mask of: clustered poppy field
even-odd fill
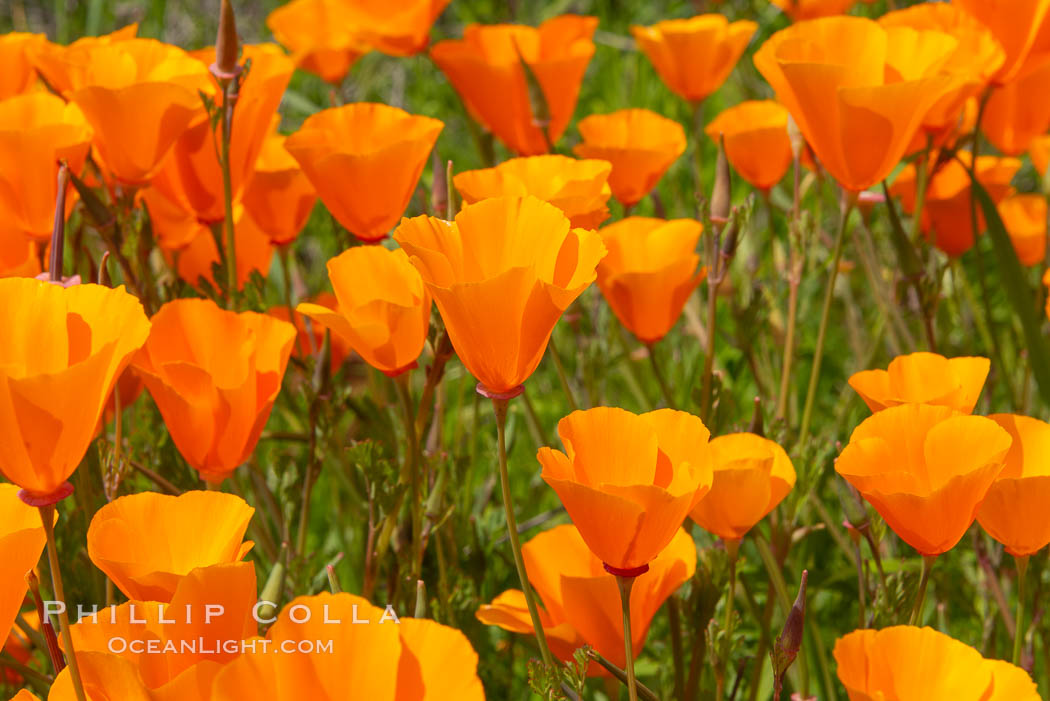
[[[652,0],[328,0],[198,1],[12,0],[0,7],[0,663],[0,698],[22,701],[476,701],[486,699],[1026,701],[1050,696],[1050,276],[1047,230],[1050,172],[1050,0]]]

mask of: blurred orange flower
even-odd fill
[[[336,219],[359,239],[368,242],[383,239],[400,218],[411,198],[431,150],[444,125],[440,120],[410,114],[398,108],[376,103],[355,103],[321,111],[307,118],[300,130],[288,137],[284,146],[299,163],[325,205]]]
[[[706,126],[705,133],[717,144],[720,136],[724,137],[726,158],[741,177],[755,187],[767,191],[783,177],[793,160],[790,140],[787,132],[788,112],[784,106],[770,100],[743,102],[722,112]]]
[[[782,447],[773,441],[752,433],[736,433],[715,437],[709,444],[713,470],[713,481],[710,491],[690,512],[690,517],[705,530],[727,540],[740,540],[756,524],[778,505],[794,486],[796,474],[790,459]]]
[[[498,394],[517,389],[537,368],[555,325],[563,312],[596,278],[595,267],[606,251],[599,235],[590,230],[570,229],[569,221],[559,209],[532,196],[491,198],[463,208],[452,223],[426,215],[404,220],[393,235],[417,267],[438,308],[459,359],[486,390]]]
[[[935,154],[930,160],[930,168],[921,223],[921,228],[925,238],[949,256],[957,257],[971,249],[975,243],[971,213],[971,181],[968,169],[973,155],[967,151],[956,151],[958,158],[940,162]],[[994,202],[999,202],[1011,192],[1011,180],[1023,165],[1019,159],[993,156],[978,156],[975,170],[978,179]],[[910,164],[901,170],[890,189],[891,194],[899,196],[905,212],[911,213],[915,210],[916,187],[916,168]],[[986,226],[983,214],[978,210],[978,231],[983,232]]]
[[[296,239],[308,220],[317,199],[314,188],[298,164],[285,147],[285,136],[273,134],[264,141],[252,174],[244,191],[243,202],[248,214],[256,224],[269,238],[271,243],[278,246],[288,244]]]
[[[292,0],[292,2],[279,6],[268,15],[266,24],[273,34],[276,41],[288,49],[299,68],[317,75],[327,82],[336,85],[341,83],[354,63],[371,49],[357,33],[350,19],[349,8],[343,0]]]
[[[293,352],[294,357],[303,358],[312,356],[321,349],[327,330],[322,324],[311,323],[309,332],[303,314],[295,313],[295,323],[298,332],[297,339]],[[333,374],[339,369],[351,352],[348,342],[337,334],[331,334],[330,339],[331,367]],[[307,300],[313,305],[322,307],[334,311],[338,310],[338,301],[335,295],[329,292],[322,292]],[[285,304],[269,308],[268,314],[284,321],[289,321],[289,310]]]
[[[253,546],[251,542],[242,539],[255,510],[238,496],[216,491],[190,491],[176,497],[152,492],[144,492],[120,497],[100,508],[92,518],[87,535],[88,554],[91,560],[130,599],[141,601],[170,602],[186,578],[199,568],[240,562]],[[208,524],[206,529],[186,529],[187,524]]]
[[[739,59],[758,26],[755,22],[744,20],[731,23],[721,14],[705,14],[686,19],[665,20],[650,26],[632,26],[631,31],[641,50],[650,61],[664,83],[679,96],[693,103],[698,103],[715,91],[724,83]]]
[[[787,108],[824,167],[846,189],[858,192],[878,183],[891,173],[909,146],[925,115],[947,92],[957,85],[958,78],[940,74],[941,67],[949,60],[959,43],[948,34],[904,28],[885,29],[872,21],[861,17],[839,16],[801,22],[774,34],[755,54],[754,63]]]
[[[357,246],[328,261],[327,271],[339,305],[335,310],[318,304],[300,303],[296,311],[331,329],[333,334],[341,337],[369,364],[390,376],[396,376],[416,366],[416,361],[424,347],[430,322],[431,298],[419,273],[401,249],[391,251],[381,246]]]
[[[270,270],[274,247],[252,218],[246,214],[242,206],[238,204],[234,208],[237,281],[238,289],[243,289],[254,271],[266,278]],[[214,287],[218,286],[214,278],[212,266],[219,262],[219,255],[214,236],[207,226],[193,220],[184,222],[191,227],[192,238],[180,248],[175,249],[168,257],[175,261],[178,276],[199,290],[201,277]]]
[[[1050,165],[1050,134],[1037,137],[1030,143],[1028,150],[1028,154],[1037,175],[1044,178]]]
[[[180,49],[151,39],[129,39],[113,43],[95,45],[86,52],[89,71],[84,77],[84,86],[75,90],[71,96],[93,129],[95,145],[107,171],[125,185],[143,185],[150,181],[173,144],[191,123],[205,117],[200,92],[213,95],[215,88],[206,67]]]
[[[845,14],[858,0],[769,0],[772,4],[778,7],[795,22]]]
[[[978,522],[992,537],[1003,544],[1007,552],[1015,556],[1029,556],[1050,544],[1050,522],[1045,517],[1047,504],[1050,499],[1050,424],[1034,418],[1010,414],[997,414],[988,416],[1011,434],[1013,442],[1006,457],[1005,467],[991,487],[977,514]]]
[[[120,288],[113,289],[91,284],[75,285],[67,288],[28,278],[0,279],[0,328],[5,329],[4,342],[0,344],[0,473],[35,497],[45,499],[57,495],[86,452],[113,386],[136,350],[145,342],[151,326],[138,300]]]
[[[94,70],[91,60],[91,51],[97,47],[125,41],[136,37],[138,26],[136,22],[105,35],[81,37],[67,46],[46,41],[36,45],[31,53],[31,59],[38,73],[56,92],[67,98],[76,90],[92,83]]]
[[[599,407],[585,411],[576,411],[559,421],[558,432],[567,454],[544,446],[536,456],[543,466],[542,478],[555,490],[588,547],[615,575],[632,576],[644,571],[648,564],[668,546],[689,512],[711,488],[713,476],[708,444],[709,432],[700,419],[684,412],[666,409],[636,415],[619,408]]]
[[[17,231],[7,229],[0,224],[0,278],[11,277],[33,277],[41,272],[40,263],[38,256],[37,245],[21,233]]]
[[[468,171],[456,174],[453,179],[454,185],[466,204],[471,204],[490,197],[532,195],[548,202],[561,209],[574,228],[595,229],[610,215],[606,204],[611,192],[607,183],[612,165],[602,160],[579,160],[560,155],[541,155],[507,160],[493,168]]]
[[[26,92],[38,81],[32,58],[42,45],[46,43],[46,35],[15,32],[0,35],[0,63],[3,67],[0,77],[0,101]]]
[[[1047,203],[1044,195],[1031,193],[1029,194],[1014,194],[1002,200],[998,206],[998,212],[1009,235],[1018,258],[1023,265],[1033,266],[1045,261],[1047,249]]]
[[[519,155],[534,155],[548,152],[548,143],[556,144],[572,117],[586,68],[596,48],[591,38],[598,24],[597,17],[562,15],[543,22],[538,28],[516,25],[467,25],[462,40],[443,40],[432,47],[430,56],[448,78],[465,104],[470,115],[484,125],[512,151]],[[549,112],[550,123],[546,128],[546,137],[536,124],[522,61],[526,63],[538,80]]]
[[[981,129],[990,142],[1005,155],[1019,155],[1026,151],[1036,138],[1044,134],[1050,126],[1050,59],[1037,68],[1006,85],[994,89],[987,101],[981,124]]]
[[[685,132],[678,123],[645,109],[626,109],[603,115],[592,115],[581,120],[577,125],[583,141],[573,148],[578,156],[609,161],[612,165],[609,182],[613,195],[626,207],[634,206],[650,192],[671,165],[684,153],[686,146]]]
[[[833,650],[839,680],[846,688],[851,701],[889,698],[930,701],[963,701],[996,700],[1037,701],[1039,697],[1035,685],[1025,672],[1005,662],[985,659],[977,650],[929,627],[895,626],[879,630],[867,629],[857,630],[838,639]],[[1000,666],[1016,669],[1025,679],[1017,679],[1005,672]]]
[[[208,299],[178,299],[164,305],[152,318],[153,327],[148,340],[136,357],[134,363],[156,403],[175,444],[186,461],[208,482],[220,483],[251,455],[266,423],[279,390],[296,334],[294,326],[269,316],[250,312],[235,313],[221,309]]]
[[[608,252],[598,265],[597,280],[600,290],[621,323],[643,343],[652,344],[664,337],[676,323],[687,300],[706,275],[706,268],[700,267],[696,247],[703,229],[699,222],[689,219],[665,220],[640,217],[628,217],[599,230]]]
[[[7,641],[16,617],[25,599],[28,588],[26,574],[36,567],[45,544],[45,534],[38,509],[24,504],[18,495],[19,489],[16,485],[0,483],[0,559],[5,563],[0,574],[0,641]]]
[[[171,681],[156,689],[149,689],[143,680],[139,669],[133,660],[107,652],[77,651],[77,660],[84,687],[89,701],[205,701],[216,674],[222,667],[221,663],[205,660],[189,667]],[[49,692],[48,701],[76,701],[77,697],[73,686],[70,670],[67,666],[55,679]],[[168,655],[155,655],[162,658]],[[136,624],[140,630],[141,624]]]
[[[355,32],[366,44],[383,53],[396,56],[409,56],[424,51],[429,43],[431,26],[451,0],[343,0],[347,13],[347,17]]]
[[[530,581],[544,605],[540,614],[547,640],[554,655],[564,662],[571,662],[576,649],[587,645],[621,668],[626,664],[620,597],[616,581],[603,569],[603,564],[589,549],[575,526],[567,524],[555,527],[536,536],[522,546],[522,553]],[[649,571],[635,579],[631,595],[631,614],[632,648],[636,656],[641,652],[653,618],[666,599],[695,573],[697,556],[696,546],[690,534],[679,528],[666,548],[651,561]],[[534,632],[524,596],[520,590],[508,590],[477,610],[476,616],[481,622],[517,633],[530,634]],[[587,671],[590,676],[609,676],[605,669],[593,661]]]
[[[990,369],[990,360],[982,357],[961,357],[949,358],[930,352],[917,352],[898,356],[891,361],[887,370],[878,369],[861,371],[853,374],[847,381],[873,412],[908,403],[920,403],[945,406],[967,414],[972,413]]]
[[[73,173],[80,174],[90,148],[91,133],[80,111],[74,105],[68,105],[60,98],[47,92],[36,92],[0,101],[0,212],[1,228],[39,242],[50,240],[54,223],[59,161],[65,161]],[[69,216],[75,202],[75,191],[71,191],[67,197],[65,215]]]
[[[953,4],[969,13],[989,29],[996,37],[1005,51],[1005,60],[996,72],[993,80],[1000,85],[1008,83],[1022,76],[1029,68],[1042,62],[1046,55],[1033,55],[1033,49],[1037,49],[1036,40],[1047,21],[1047,16],[1050,11],[1050,0],[953,0]]]
[[[211,701],[238,701],[252,697],[281,701],[300,701],[304,699],[361,699],[395,701],[484,701],[484,692],[476,671],[478,658],[466,637],[459,631],[426,619],[401,618],[398,625],[396,617],[356,595],[324,593],[292,600],[266,634],[275,647],[332,640],[332,653],[324,658],[269,654],[261,646],[236,658],[217,675],[212,692]],[[354,621],[369,621],[370,625],[350,625]],[[345,625],[332,625],[335,620]]]
[[[936,556],[951,549],[974,521],[978,509],[992,483],[1003,469],[1003,462],[1011,443],[1010,435],[993,421],[984,417],[964,415],[949,407],[924,404],[904,404],[877,412],[860,424],[852,433],[849,443],[836,460],[835,469],[873,505],[899,537],[925,556]]]

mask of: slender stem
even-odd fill
[[[617,679],[626,686],[627,682],[626,673],[595,650],[590,649],[590,657],[611,674],[615,679],[610,678],[606,690],[611,689],[615,691],[615,684]],[[653,691],[640,682],[636,681],[634,687],[637,689],[638,697],[644,701],[658,701],[658,698]],[[610,693],[610,698],[615,698]]]
[[[39,512],[45,533],[54,594],[60,604],[60,610],[58,614],[65,653],[66,662],[69,669],[77,701],[88,701],[80,673],[72,638],[63,583],[59,563],[58,551],[54,531],[55,505],[39,506]]]
[[[856,565],[858,581],[858,597],[860,625],[861,628],[865,627],[867,619],[866,610],[867,586],[864,574],[863,559],[859,538],[854,541],[856,556]]]
[[[728,557],[729,575],[728,589],[726,595],[723,649],[719,657],[719,667],[716,679],[716,699],[723,699],[724,693],[725,671],[732,648],[731,640],[732,636],[735,593],[737,578],[737,563],[740,543],[740,539],[723,539]]]
[[[916,181],[915,202],[912,215],[911,240],[914,242],[919,240],[921,228],[921,221],[926,195],[928,176],[928,163],[932,138],[927,135],[927,148],[918,155],[916,163]]]
[[[290,259],[291,255],[290,245],[283,245],[278,248],[279,257],[281,262],[284,290],[284,300],[289,314],[288,321],[297,327],[295,307],[293,301],[292,280]],[[313,334],[306,334],[312,344]]]
[[[1024,607],[1026,592],[1026,575],[1028,566],[1029,556],[1014,556],[1017,573],[1017,600],[1012,663],[1020,667],[1024,636]]]
[[[509,539],[512,547],[513,556],[519,579],[533,625],[543,662],[548,666],[553,664],[553,659],[549,649],[540,619],[534,594],[526,573],[510,489],[505,434],[508,399],[492,398],[497,427],[498,455],[502,496],[507,523]]]
[[[236,311],[237,273],[232,188],[230,156],[231,131],[234,106],[237,87],[235,80],[230,80],[223,83],[223,112],[221,122],[222,129],[221,140],[221,166],[223,182],[224,224],[226,236],[226,262],[228,307]],[[294,316],[290,319],[294,324]]]
[[[405,372],[395,378],[398,397],[402,407],[406,435],[409,443],[406,464],[409,479],[411,495],[411,514],[413,541],[412,578],[417,579],[421,571],[422,559],[422,505],[420,475],[421,465],[418,436],[416,432],[415,418],[410,386],[409,373]]]
[[[694,154],[696,170],[696,193],[705,193],[703,185],[703,144],[705,136],[703,129],[703,100],[693,103],[693,125],[695,149]]]
[[[549,353],[553,360],[555,365],[560,383],[564,392],[571,411],[575,411],[579,408],[568,380],[567,375],[560,356],[555,345],[553,333],[548,343]]]
[[[707,258],[709,262],[708,283],[707,316],[706,343],[703,371],[701,380],[702,394],[700,419],[709,425],[713,391],[713,365],[715,341],[717,318],[717,302],[718,288],[722,278],[722,272],[717,269],[719,265],[719,253],[714,233],[706,237]]]
[[[634,666],[634,660],[630,613],[630,597],[635,577],[628,577],[616,576],[617,582],[621,597],[623,620],[623,630],[626,660],[627,685],[630,701],[637,701],[638,696]]]
[[[673,394],[662,373],[656,351],[655,343],[648,343],[647,346],[649,359],[655,377],[668,408],[675,409],[676,405]]]
[[[674,670],[674,698],[679,700],[683,698],[685,688],[684,657],[681,624],[681,613],[677,595],[672,593],[668,600],[668,614]]]
[[[910,617],[909,625],[913,626],[920,625],[925,602],[929,579],[932,568],[937,556],[935,555],[923,555],[922,568],[922,572],[915,604]]]
[[[843,251],[847,222],[853,206],[845,199],[841,207],[841,214],[832,257],[830,274],[825,293],[817,339],[804,408],[799,432],[798,445],[803,447],[807,440],[819,380],[826,333],[830,314],[830,310],[834,296],[834,288]]]
[[[789,273],[789,286],[788,317],[784,344],[780,386],[776,410],[776,418],[781,419],[786,418],[791,381],[791,371],[794,355],[794,339],[797,321],[798,293],[800,282],[800,266],[796,259],[797,255],[793,248],[791,256],[791,269]]]

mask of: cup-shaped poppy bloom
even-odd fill
[[[562,210],[574,228],[595,229],[610,215],[606,204],[612,192],[607,183],[612,165],[602,160],[579,160],[560,155],[540,155],[510,159],[492,168],[468,171],[456,174],[452,181],[465,203],[470,204],[491,197],[532,195],[548,202]]]
[[[286,245],[295,240],[305,225],[316,203],[316,192],[298,163],[285,148],[285,136],[274,134],[265,139],[255,165],[255,170],[247,184],[243,196],[244,207],[259,229],[263,231],[274,245]]]
[[[1050,523],[1045,517],[1047,499],[1050,499],[1050,424],[1034,418],[1010,414],[997,414],[988,416],[1010,433],[1013,441],[1005,460],[1005,467],[991,487],[977,514],[978,520],[984,530],[1004,545],[1006,551],[1015,556],[1027,556],[1035,553],[1050,543]]]
[[[1003,86],[995,88],[988,99],[981,124],[982,131],[991,143],[1001,152],[1008,155],[1019,155],[1026,151],[1035,139],[1046,132],[1050,124],[1050,60],[1027,74]]]
[[[238,200],[252,173],[264,141],[268,135],[283,94],[294,70],[294,63],[274,44],[244,45],[242,59],[252,63],[240,85],[235,107],[235,125],[230,134],[230,179],[232,200]],[[183,131],[173,146],[164,167],[173,171],[189,204],[200,220],[209,223],[223,220],[225,213],[223,175],[216,146],[220,127],[213,127],[209,120],[202,120]],[[207,67],[214,62],[215,52],[213,47],[192,54]],[[162,188],[164,180],[155,184]]]
[[[613,195],[625,206],[633,206],[647,196],[667,170],[686,149],[686,135],[680,124],[646,109],[624,109],[609,114],[588,116],[579,122],[578,127],[583,141],[574,147],[574,152],[581,157],[605,160],[612,164],[609,182]]]
[[[631,31],[641,49],[666,85],[679,96],[693,103],[701,102],[724,83],[746,48],[758,25],[752,21],[742,20],[730,23],[722,14],[705,14],[686,19],[665,20],[650,26],[632,26]]]
[[[956,257],[971,249],[975,243],[973,221],[971,215],[971,181],[968,169],[973,157],[969,151],[957,151],[958,158],[939,163],[936,157],[931,158],[923,211],[920,226],[925,238],[949,256]],[[994,156],[978,156],[975,170],[978,180],[985,188],[992,200],[997,203],[1011,192],[1011,181],[1022,165],[1020,159]],[[916,188],[916,170],[914,165],[907,165],[898,175],[890,189],[891,193],[900,197],[904,211],[910,213],[915,210]],[[978,211],[978,231],[983,232],[986,225],[982,212]]]
[[[774,101],[765,100],[743,102],[722,112],[706,126],[705,133],[718,144],[720,137],[724,138],[726,158],[741,177],[753,186],[766,192],[780,181],[792,163],[792,151],[787,129],[789,114],[785,107]]]
[[[45,544],[45,534],[38,509],[26,505],[18,496],[18,486],[11,484],[0,484],[0,558],[5,563],[0,575],[0,640],[5,641],[25,598],[28,587],[25,577],[37,564]]]
[[[298,67],[313,74],[334,85],[341,83],[354,63],[370,49],[355,30],[350,18],[347,4],[341,0],[295,0],[276,8],[267,17],[266,24],[273,34],[276,41],[289,50]]]
[[[0,65],[5,66],[0,78],[0,101],[26,92],[36,83],[37,75],[32,58],[42,44],[46,43],[46,35],[16,32],[0,35]]]
[[[398,108],[376,103],[355,103],[321,111],[309,117],[298,131],[287,138],[284,146],[300,165],[328,209],[339,222],[362,241],[371,242],[383,239],[401,216],[409,202],[431,151],[444,124],[436,119],[410,114]]]
[[[181,581],[195,569],[241,561],[254,544],[242,539],[255,510],[236,495],[213,491],[190,491],[177,496],[145,492],[120,497],[102,507],[92,518],[87,535],[88,554],[94,564],[107,575],[124,594],[132,600],[170,602]],[[187,524],[208,524],[206,529],[186,529]]]
[[[1040,263],[1046,258],[1047,244],[1047,203],[1045,197],[1039,194],[1015,194],[1002,200],[998,205],[998,212],[1006,229],[1018,258],[1023,265],[1032,266]]]
[[[607,253],[599,235],[591,230],[570,229],[569,221],[559,209],[532,196],[491,198],[463,208],[452,222],[425,216],[403,220],[394,236],[416,266],[435,301],[459,359],[488,392],[503,393],[518,388],[537,368],[555,325],[563,312],[595,279],[597,262]]]
[[[700,267],[696,247],[703,227],[698,221],[688,219],[666,220],[641,217],[629,217],[599,230],[608,252],[598,265],[597,280],[600,290],[621,323],[643,343],[652,344],[664,337],[676,323],[687,300],[706,275],[706,268]]]
[[[1032,65],[1039,62],[1042,57],[1032,55],[1038,37],[1050,14],[1050,0],[953,0],[953,4],[958,6],[973,16],[990,30],[997,38],[1005,51],[1005,59],[995,74],[994,81],[1000,85],[1008,83],[1021,76]]]
[[[86,85],[74,91],[71,96],[93,129],[94,143],[108,172],[125,185],[147,184],[159,167],[164,157],[188,125],[204,116],[200,93],[213,94],[215,90],[206,66],[180,49],[151,39],[131,39],[94,47],[87,53],[91,74],[85,78]]]
[[[568,524],[555,527],[536,536],[522,546],[522,553],[529,579],[544,606],[540,616],[552,653],[562,661],[570,662],[576,649],[588,645],[622,669],[626,661],[619,590],[615,579],[604,570],[603,563],[589,549],[575,526]],[[649,571],[635,578],[630,598],[632,647],[635,656],[640,654],[653,618],[666,599],[694,574],[697,560],[696,546],[690,534],[679,528],[667,547],[651,561]],[[476,616],[481,622],[518,633],[530,634],[534,631],[523,593],[519,590],[508,590],[477,610]],[[588,675],[604,675],[609,674],[596,663],[590,663]]]
[[[948,358],[931,352],[918,352],[894,357],[886,370],[878,369],[859,371],[849,378],[848,383],[860,396],[872,412],[878,412],[887,408],[909,403],[918,403],[945,406],[967,414],[972,413],[982,390],[990,368],[990,360],[983,357],[962,357]]]
[[[176,446],[187,462],[209,482],[220,483],[251,455],[269,416],[280,387],[296,334],[294,326],[269,316],[250,312],[236,313],[221,309],[213,301],[200,299],[178,299],[164,305],[152,318],[153,327],[148,340],[135,358],[134,364],[155,401]]]
[[[60,489],[84,457],[116,380],[149,334],[150,324],[139,301],[122,287],[114,289],[91,284],[75,285],[67,288],[28,278],[0,279],[0,328],[5,329],[4,342],[0,344],[0,473],[35,497],[46,498]]]
[[[596,48],[591,38],[598,24],[597,17],[565,15],[544,21],[538,28],[516,25],[467,25],[462,40],[448,40],[437,43],[431,48],[431,57],[452,83],[472,117],[478,120],[512,151],[519,155],[535,155],[548,152],[548,143],[557,143],[572,117],[586,68]],[[550,115],[545,135],[538,124],[530,101],[527,76],[521,62],[526,63],[538,82]]]
[[[396,56],[410,56],[425,50],[429,43],[431,26],[451,0],[343,0],[349,20],[355,32],[367,45],[383,53]]]
[[[740,540],[756,524],[778,505],[794,486],[796,474],[790,459],[782,447],[773,441],[753,433],[737,433],[715,437],[709,443],[713,470],[713,481],[710,491],[690,512],[691,518],[705,530],[727,540]]]
[[[950,407],[925,404],[906,404],[879,411],[861,423],[852,433],[849,443],[837,459],[835,469],[871,503],[899,537],[925,556],[935,556],[952,549],[972,523],[989,487],[1002,470],[1011,439],[1010,434],[989,418],[961,414]]]
[[[0,228],[18,233],[34,241],[45,242],[50,239],[54,222],[59,161],[65,161],[72,172],[79,173],[84,165],[91,144],[91,132],[79,110],[56,96],[45,92],[36,92],[0,101],[0,220]],[[69,215],[75,202],[74,192],[67,196],[65,215]]]
[[[302,303],[296,309],[341,337],[369,364],[390,376],[396,376],[414,367],[425,343],[430,321],[431,297],[419,273],[403,250],[390,250],[380,246],[357,246],[328,261],[327,267],[329,278],[338,300],[337,311],[318,304]]]
[[[466,637],[459,631],[427,619],[398,618],[389,607],[384,610],[353,594],[324,594],[295,598],[284,608],[266,636],[273,646],[268,653],[262,645],[250,649],[226,666],[215,679],[211,701],[238,701],[251,697],[282,701],[298,701],[302,699],[368,699],[372,701],[484,701],[484,692],[476,670],[478,658]],[[319,640],[332,641],[331,655],[272,655],[273,648],[294,649]]]
[[[902,701],[975,701],[1016,699],[1020,701],[1036,701],[1039,697],[1034,683],[1025,671],[1001,661],[984,659],[977,650],[930,627],[895,626],[879,630],[867,629],[857,630],[838,639],[833,650],[839,679],[846,688],[850,701],[868,701],[893,698]],[[999,666],[1014,668],[1024,679],[1019,679]]]
[[[67,98],[77,89],[92,83],[95,79],[90,53],[96,47],[125,41],[136,37],[138,26],[135,22],[105,35],[82,37],[67,45],[63,45],[45,41],[35,46],[31,53],[31,60],[37,72],[55,92]]]
[[[838,16],[801,22],[774,34],[756,53],[753,62],[791,114],[805,138],[829,173],[845,188],[854,192],[869,188],[889,175],[906,151],[926,114],[960,79],[939,72],[959,43],[947,33],[893,27],[886,29],[863,17]]]
[[[685,412],[664,409],[637,415],[619,408],[601,407],[572,413],[560,421],[557,428],[566,453],[544,446],[537,456],[543,467],[542,478],[556,491],[581,536],[595,556],[616,573],[642,570],[669,544],[689,512],[710,489],[713,477],[708,442],[710,434],[700,419]]]

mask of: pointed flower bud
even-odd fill
[[[718,153],[716,167],[716,175],[711,197],[711,205],[710,214],[712,222],[723,223],[729,220],[731,200],[731,173],[725,151],[724,135],[719,134]]]
[[[212,74],[221,81],[230,81],[240,72],[241,68],[237,63],[238,55],[238,42],[235,18],[232,6],[229,0],[222,0],[221,4],[219,24],[215,47],[215,61],[210,67]]]
[[[782,631],[775,641],[773,648],[770,654],[774,672],[775,698],[779,698],[784,675],[796,658],[802,644],[805,614],[806,592],[808,571],[804,570],[802,574],[799,592],[786,620]]]
[[[794,160],[798,161],[801,157],[802,150],[805,145],[805,141],[793,117],[789,113],[787,123],[787,130],[789,139],[791,146],[792,155]]]

